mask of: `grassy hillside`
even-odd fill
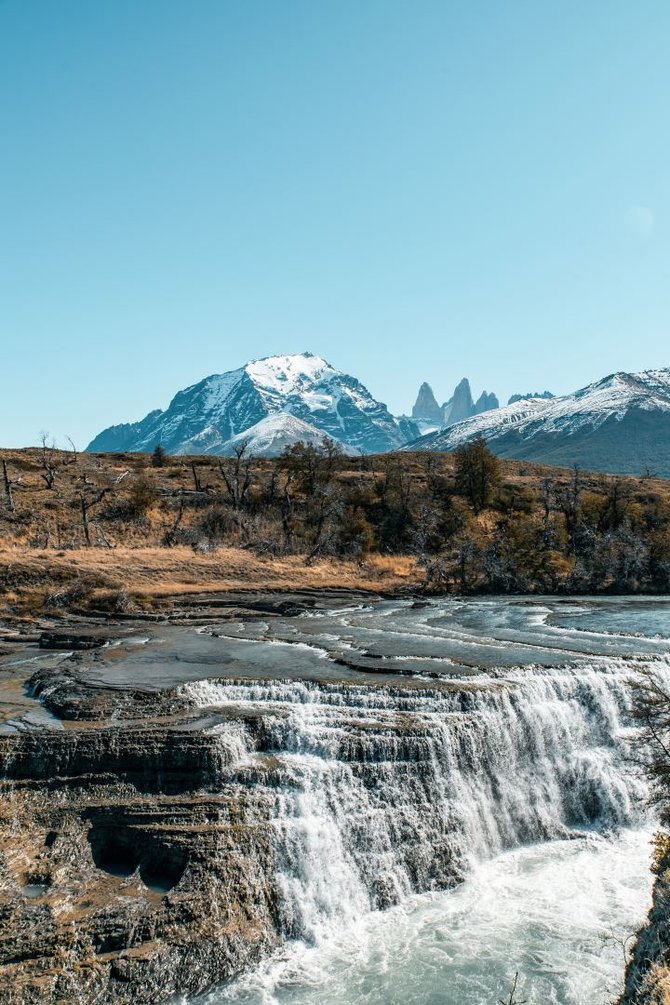
[[[350,587],[387,592],[423,589],[434,592],[564,592],[631,591],[664,592],[670,590],[670,482],[650,478],[619,478],[516,461],[500,461],[484,501],[474,501],[458,472],[454,454],[399,454],[354,458],[298,448],[278,461],[198,457],[167,458],[157,467],[146,454],[79,455],[47,447],[0,453],[0,613],[23,616],[86,608],[126,611],[150,606],[169,594],[238,588]]]

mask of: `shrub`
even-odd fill
[[[456,473],[456,486],[458,491],[467,498],[477,514],[492,501],[495,490],[500,480],[500,468],[499,461],[488,448],[483,437],[479,436],[461,446],[455,451]]]
[[[167,454],[163,447],[159,444],[157,444],[152,454],[151,462],[153,467],[161,467],[165,466],[167,459]]]
[[[211,541],[220,541],[229,535],[234,524],[234,522],[228,509],[222,506],[212,506],[205,511],[198,523],[199,530]]]
[[[148,478],[144,475],[140,475],[131,486],[127,504],[127,515],[132,519],[137,519],[145,516],[158,499],[159,493],[155,484]]]

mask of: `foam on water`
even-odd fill
[[[532,1005],[608,1005],[620,990],[623,967],[622,943],[642,921],[650,899],[649,832],[627,830],[614,837],[587,836],[573,841],[556,841],[511,851],[477,867],[471,877],[451,892],[416,896],[385,913],[369,914],[316,947],[294,942],[255,972],[202,999],[210,1005],[241,1003],[248,1005],[474,1005],[494,1004],[508,993],[516,971],[519,975],[519,996]]]

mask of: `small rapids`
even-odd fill
[[[519,996],[539,1005],[604,1005],[616,995],[623,970],[622,942],[640,925],[649,898],[649,819],[644,804],[645,784],[626,757],[627,741],[635,736],[629,718],[631,660],[649,661],[670,675],[666,643],[634,652],[629,638],[620,657],[611,653],[616,642],[609,634],[599,654],[590,632],[586,651],[559,665],[491,666],[475,675],[403,683],[360,684],[323,679],[283,680],[210,679],[183,685],[194,706],[224,709],[232,727],[221,729],[221,776],[265,789],[274,833],[278,926],[287,948],[254,973],[206,997],[207,1003],[396,1003],[479,1005],[505,997],[516,970],[520,973]],[[516,627],[525,650],[532,649],[532,613]],[[406,608],[398,616],[404,630],[408,619]]]

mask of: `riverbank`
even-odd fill
[[[653,904],[645,923],[631,942],[631,955],[626,971],[625,988],[618,1005],[668,1005],[670,1001],[670,856],[667,851],[656,860],[654,872]]]

